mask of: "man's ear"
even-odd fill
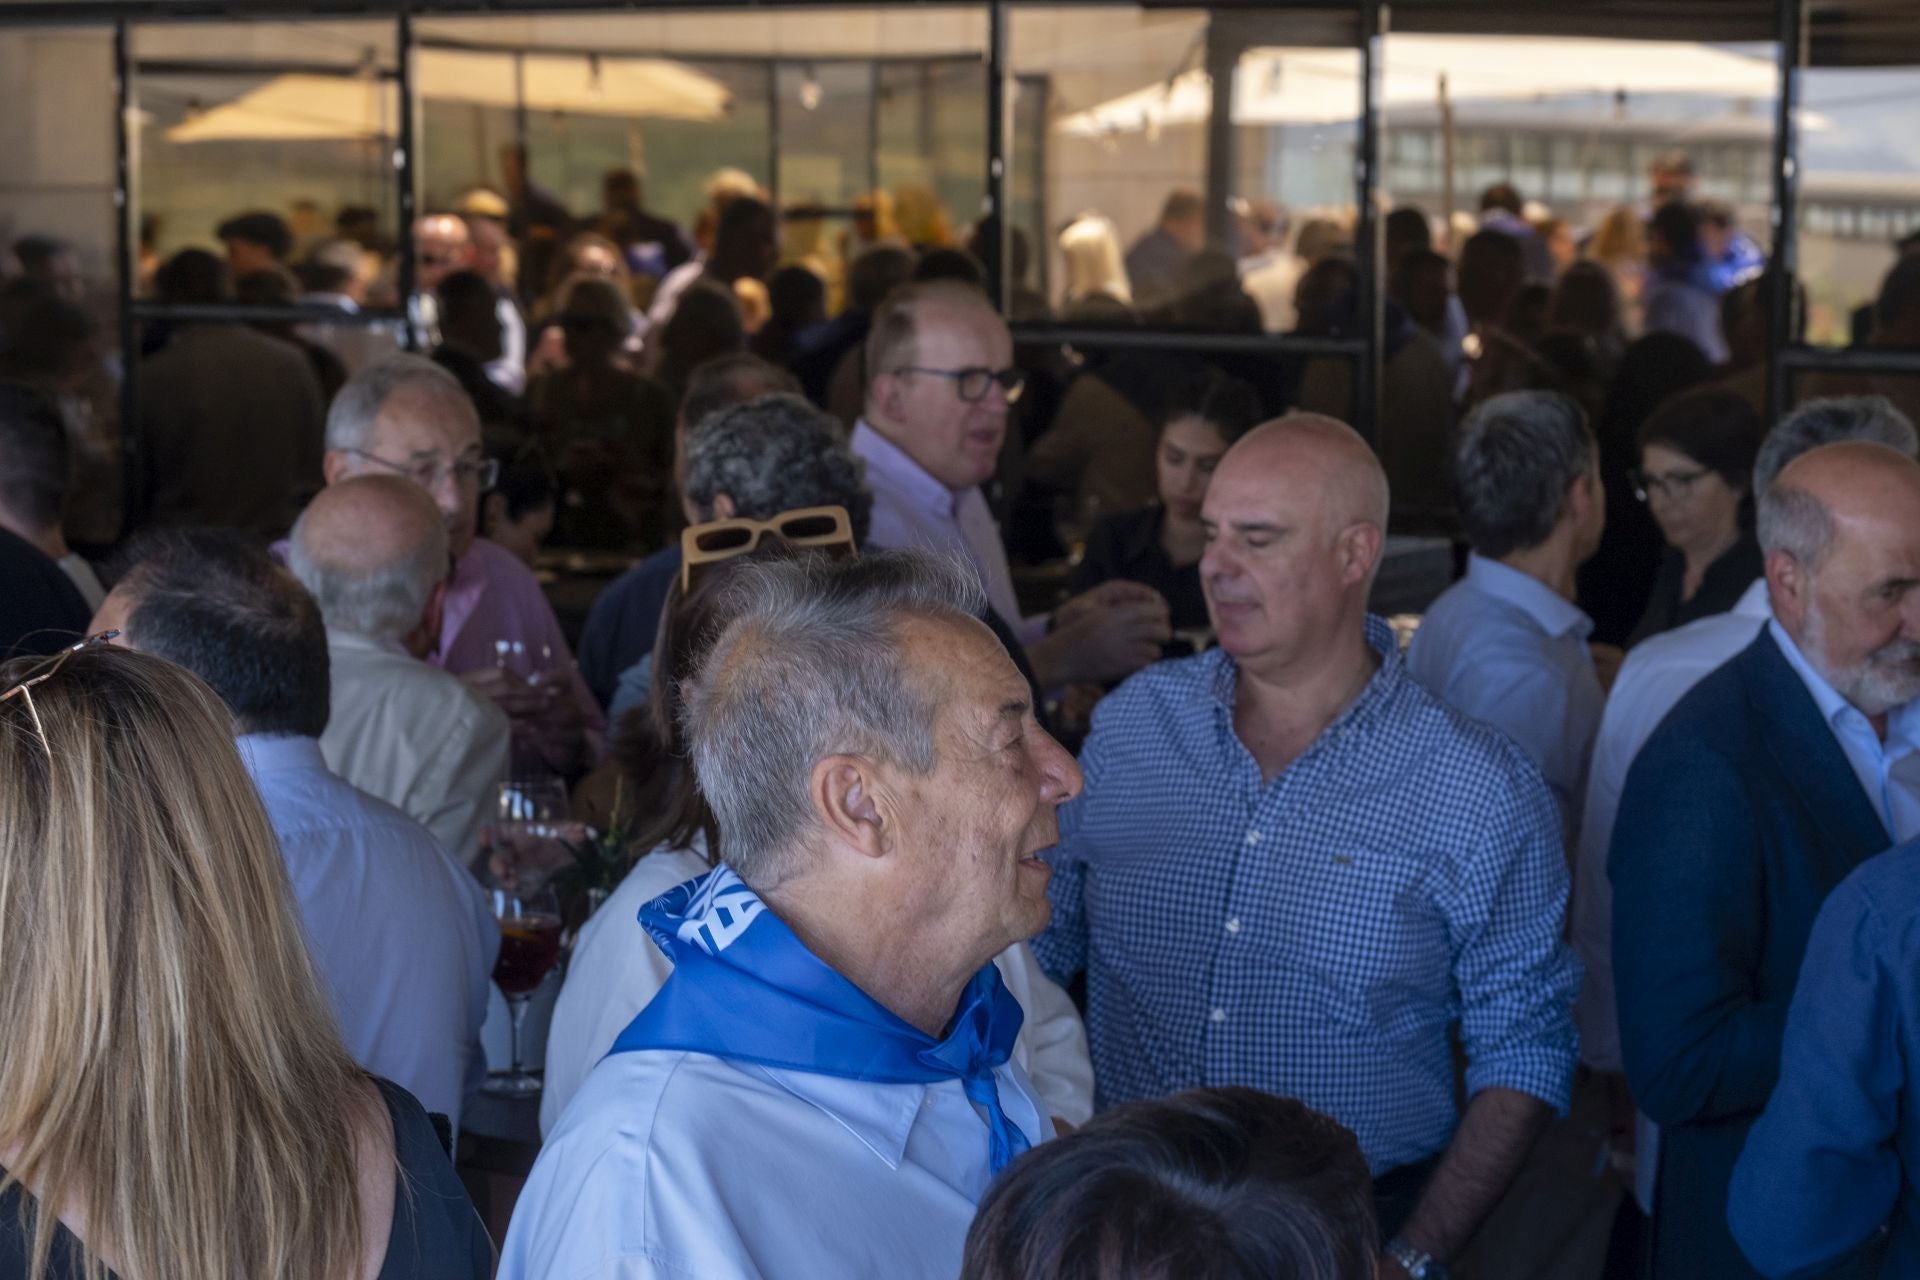
[[[881,793],[874,763],[860,756],[834,755],[818,761],[810,774],[809,791],[816,819],[842,843],[873,859],[888,855],[893,845],[894,822]]]
[[[1381,552],[1383,544],[1382,529],[1369,522],[1362,522],[1349,526],[1338,535],[1337,544],[1340,553],[1341,581],[1347,585],[1354,585],[1364,581],[1372,572]]]
[[[424,610],[418,626],[401,640],[402,647],[417,658],[424,660],[436,653],[439,647],[441,630],[443,623],[447,583],[443,580],[435,585]]]
[[[353,460],[351,455],[342,450],[328,450],[323,457],[323,480],[328,485],[332,485],[350,477],[353,473]]]
[[[735,518],[738,513],[737,508],[730,494],[720,492],[715,494],[712,502],[713,520],[729,520]]]
[[[1796,637],[1800,634],[1809,605],[1811,582],[1804,566],[1787,550],[1775,550],[1765,559],[1765,576],[1768,584],[1771,607],[1784,629]]]
[[[505,496],[499,493],[488,493],[483,500],[481,519],[482,529],[490,533],[503,525],[507,518],[507,504]]]
[[[868,386],[866,401],[869,418],[882,418],[890,422],[899,422],[903,416],[902,400],[905,394],[905,381],[898,374],[882,373],[871,377]]]

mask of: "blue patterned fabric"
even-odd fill
[[[1195,1086],[1243,1084],[1298,1098],[1352,1128],[1376,1173],[1427,1157],[1446,1146],[1457,1122],[1449,1032],[1456,1022],[1466,1051],[1468,1093],[1499,1085],[1567,1109],[1578,1052],[1571,1012],[1579,965],[1560,938],[1569,885],[1556,808],[1539,772],[1507,737],[1444,706],[1410,680],[1385,622],[1369,617],[1367,634],[1383,665],[1357,700],[1290,766],[1268,783],[1232,729],[1237,666],[1220,651],[1148,668],[1099,705],[1082,759],[1086,791],[1062,811],[1062,842],[1052,856],[1054,921],[1034,949],[1056,980],[1085,970],[1098,1105],[1159,1096]]]

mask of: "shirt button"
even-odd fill
[[[1224,1023],[1227,1019],[1227,1011],[1221,1008],[1214,1008],[1210,1014],[1210,1020],[1215,1023]]]
[[[1242,923],[1240,919],[1236,917],[1228,920],[1225,925],[1226,931],[1230,934],[1236,934],[1240,932],[1242,927]]]
[[[1256,829],[1248,831],[1245,838],[1248,845],[1257,845],[1261,839],[1261,833]]]

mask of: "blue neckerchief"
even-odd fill
[[[616,1039],[611,1053],[651,1050],[689,1051],[770,1067],[880,1083],[930,1084],[958,1078],[968,1098],[985,1110],[990,1121],[990,1167],[995,1174],[1031,1144],[1003,1110],[992,1070],[1008,1061],[1023,1019],[1022,1009],[990,963],[967,983],[945,1040],[936,1041],[879,1004],[813,954],[735,873],[723,866],[675,888],[642,908],[638,919],[675,966],[664,986]]]

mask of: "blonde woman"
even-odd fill
[[[1621,205],[1609,212],[1595,231],[1587,247],[1587,256],[1605,267],[1611,275],[1620,294],[1628,335],[1638,334],[1640,328],[1641,298],[1648,264],[1645,227],[1642,215],[1631,206]]]
[[[1117,232],[1113,224],[1102,215],[1088,212],[1061,231],[1058,242],[1064,263],[1063,307],[1070,308],[1097,294],[1118,303],[1130,305],[1132,298]]]
[[[233,743],[231,716],[201,680],[159,658],[90,641],[54,657],[0,665],[0,962],[8,976],[0,996],[0,1277],[146,1280],[485,1280],[492,1250],[424,1112],[408,1094],[362,1072],[345,1051],[303,940],[275,837]]]

